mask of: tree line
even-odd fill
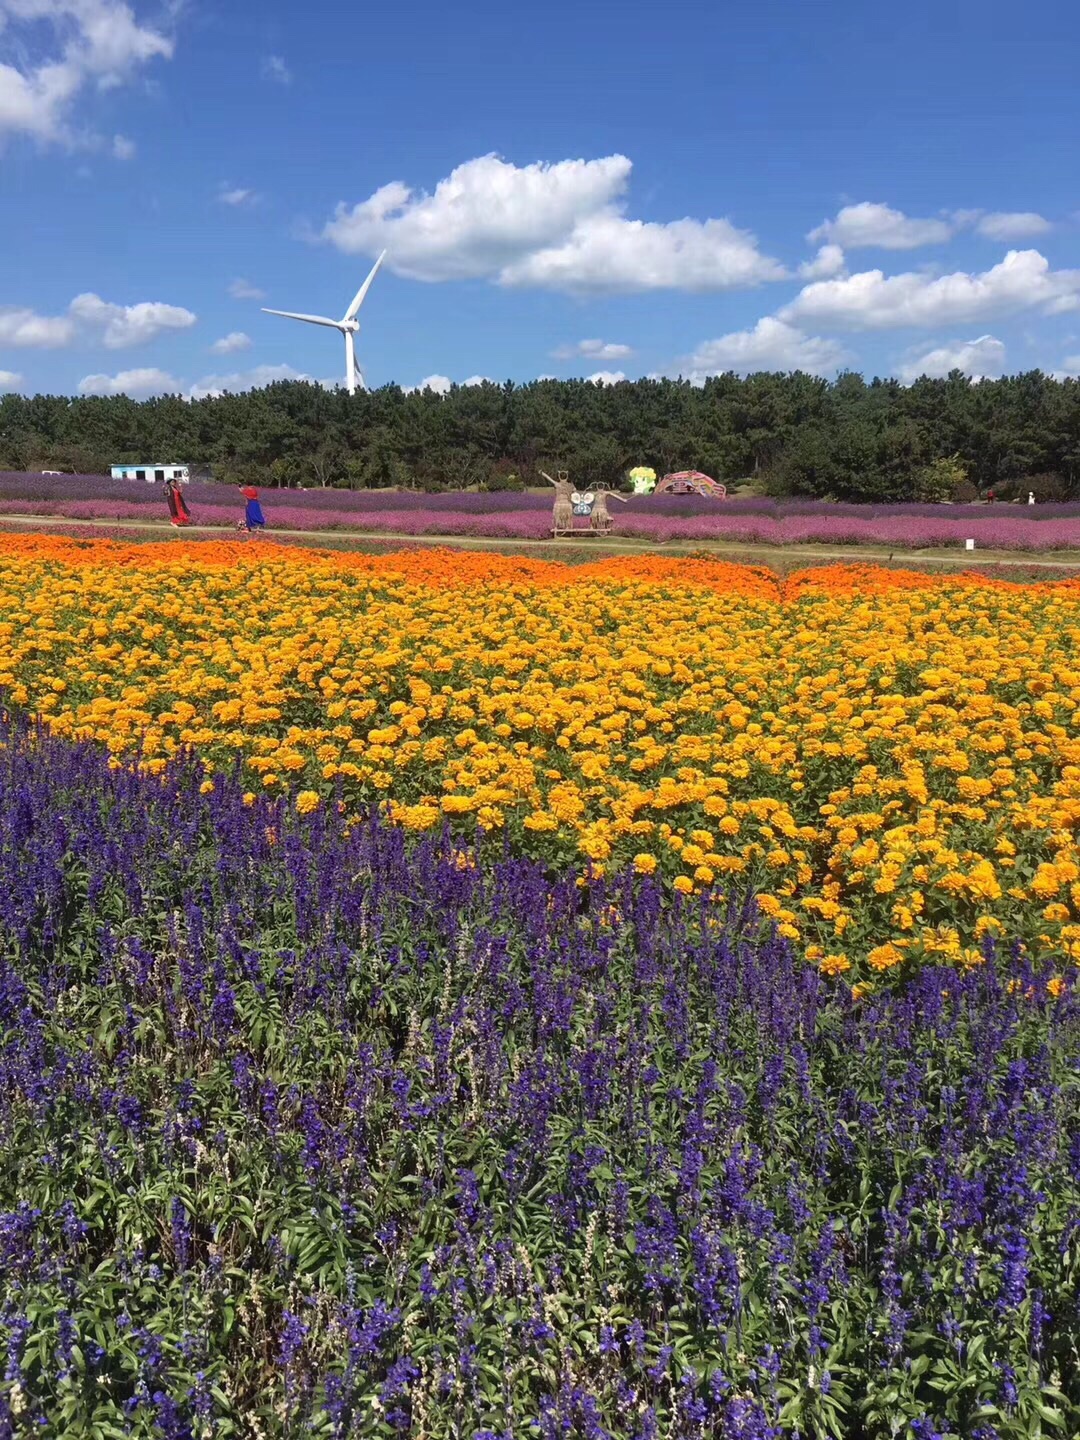
[[[139,462],[207,464],[222,481],[419,489],[512,488],[537,483],[539,469],[566,468],[577,482],[619,484],[631,466],[650,465],[659,473],[694,467],[729,483],[753,478],[765,492],[854,501],[962,500],[990,492],[1004,500],[1035,490],[1038,500],[1061,500],[1080,494],[1080,381],[1055,379],[1038,371],[974,383],[958,371],[943,379],[923,378],[910,385],[847,373],[830,382],[804,373],[717,376],[698,386],[679,380],[642,380],[603,385],[575,379],[455,387],[445,394],[405,391],[395,385],[353,395],[301,382],[278,382],[260,390],[190,401],[178,395],[149,399],[4,395],[0,400],[0,469],[106,473],[111,464]]]

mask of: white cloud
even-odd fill
[[[428,390],[440,395],[445,395],[451,390],[453,383],[449,377],[437,373],[428,376],[421,380],[416,386],[407,388],[406,393],[421,392]]]
[[[188,328],[196,323],[197,317],[188,309],[160,302],[142,302],[128,307],[106,302],[92,292],[75,297],[68,310],[73,319],[88,328],[100,330],[105,348],[117,349],[144,343],[167,331]]]
[[[626,187],[632,163],[622,156],[515,167],[493,154],[465,162],[439,183],[432,194],[417,194],[400,180],[383,186],[366,200],[350,208],[341,204],[322,234],[345,253],[374,253],[389,247],[388,262],[402,275],[426,281],[492,277],[514,260],[568,236],[578,219],[613,203]]]
[[[97,396],[111,396],[126,395],[134,399],[145,398],[152,395],[180,393],[183,388],[182,383],[160,368],[147,367],[121,371],[115,375],[101,374],[87,375],[79,384],[79,392],[84,395]]]
[[[1051,223],[1039,214],[1032,212],[994,212],[981,217],[975,227],[978,234],[990,239],[1005,242],[1014,241],[1047,233],[1052,229]]]
[[[316,382],[310,375],[296,370],[288,364],[259,366],[245,372],[207,375],[189,385],[159,368],[141,368],[122,371],[114,375],[102,374],[87,375],[79,384],[81,394],[105,396],[124,394],[136,399],[161,394],[178,394],[189,400],[213,397],[226,393],[238,393],[268,385],[281,380]]]
[[[23,381],[22,375],[16,372],[5,370],[0,370],[0,392],[9,392],[19,389]]]
[[[207,375],[194,382],[185,393],[190,400],[217,396],[226,393],[239,393],[253,389],[261,388],[278,381],[302,381],[319,384],[311,375],[296,370],[288,364],[262,365],[245,372]]]
[[[755,237],[720,218],[701,222],[687,218],[663,224],[627,220],[613,210],[582,219],[564,243],[538,251],[503,269],[498,281],[507,286],[534,286],[579,293],[636,292],[658,289],[675,289],[698,292],[755,286],[764,281],[781,279],[785,272],[778,262],[760,254]]]
[[[586,377],[588,382],[599,385],[613,385],[626,380],[627,376],[621,371],[612,371],[600,370]]]
[[[226,182],[222,182],[217,197],[219,202],[234,208],[252,204],[259,198],[253,189],[244,187],[230,187]]]
[[[898,377],[908,384],[924,375],[934,378],[945,377],[955,370],[960,370],[973,379],[995,377],[1003,372],[1005,365],[1005,344],[988,334],[969,341],[953,341],[920,354],[915,354],[896,368]]]
[[[283,57],[276,55],[267,55],[262,62],[261,71],[263,78],[267,79],[286,87],[292,84],[293,76]]]
[[[210,348],[212,353],[223,355],[245,350],[251,346],[252,342],[249,336],[242,332],[233,331],[213,343]]]
[[[846,273],[845,253],[840,245],[829,243],[821,246],[813,260],[804,263],[798,268],[800,277],[807,280],[816,280],[830,278]]]
[[[475,374],[464,379],[461,383],[462,388],[474,387],[494,383],[491,378],[483,375]]]
[[[27,307],[0,307],[0,344],[29,348],[58,348],[72,344],[80,339],[101,340],[107,348],[116,349],[145,342],[168,330],[188,328],[196,322],[197,316],[184,308],[157,302],[143,302],[129,307],[112,304],[91,293],[75,297],[64,316],[42,316]]]
[[[137,152],[136,142],[120,134],[116,134],[113,138],[112,145],[112,153],[114,158],[121,161],[129,161],[133,159]]]
[[[266,298],[266,292],[254,285],[244,278],[237,278],[231,282],[228,288],[228,293],[232,298],[240,300],[251,300],[256,301]]]
[[[743,374],[765,371],[803,371],[814,374],[826,374],[836,371],[847,359],[846,353],[835,340],[807,335],[793,326],[775,317],[762,317],[751,330],[733,332],[700,345],[688,361],[688,378],[698,381],[708,376],[732,371]]]
[[[373,254],[388,248],[388,263],[398,274],[425,281],[485,278],[507,286],[537,286],[574,292],[635,291],[663,288],[706,290],[751,285],[785,274],[778,262],[760,254],[755,238],[722,219],[681,219],[665,224],[629,220],[622,213],[632,162],[619,154],[595,160],[568,160],[517,167],[492,154],[463,163],[437,185],[433,193],[417,193],[399,180],[383,186],[366,200],[351,207],[341,203],[321,234],[343,252]]]
[[[603,361],[611,361],[628,358],[635,353],[629,345],[607,342],[597,339],[586,339],[573,344],[561,346],[552,352],[552,358],[563,360],[578,358],[586,358]]]
[[[781,319],[858,330],[912,326],[935,327],[945,324],[977,322],[1033,308],[1056,314],[1076,306],[1080,292],[1080,271],[1052,271],[1047,260],[1037,250],[1010,251],[1000,263],[980,274],[961,272],[935,277],[923,272],[905,272],[888,278],[878,269],[808,285],[779,314]]]
[[[76,328],[70,316],[43,316],[26,307],[1,307],[0,312],[0,344],[23,348],[59,348],[70,344],[75,338]]]
[[[914,219],[882,203],[862,202],[858,204],[843,207],[834,219],[826,221],[809,233],[807,238],[811,243],[830,242],[848,249],[863,248],[877,248],[903,250],[946,241],[954,234],[952,225],[941,219]]]
[[[172,57],[174,41],[162,31],[140,23],[126,0],[0,0],[0,30],[7,26],[7,59],[0,64],[0,134],[22,134],[44,142],[72,145],[89,137],[79,135],[74,115],[77,99],[92,86],[104,91],[122,85],[152,60]]]

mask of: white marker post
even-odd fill
[[[975,541],[973,538],[965,539],[965,547],[966,551],[975,551]]]

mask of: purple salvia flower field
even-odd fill
[[[644,1437],[1020,1437],[1080,1434],[1080,997],[1075,986],[1053,996],[1042,968],[1017,950],[1007,967],[930,970],[859,1000],[797,958],[746,900],[665,899],[659,883],[631,874],[558,878],[492,844],[471,852],[323,807],[303,818],[285,802],[245,797],[239,782],[184,759],[159,780],[133,774],[99,751],[4,717],[0,731],[0,1258],[2,1265],[0,1435],[188,1436]]]

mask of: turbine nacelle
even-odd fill
[[[346,386],[350,394],[354,394],[357,386],[364,387],[363,378],[356,360],[354,338],[360,327],[357,314],[387,253],[383,250],[343,316],[340,320],[298,312],[287,312],[264,307],[264,312],[338,330],[344,336],[346,356]]]

